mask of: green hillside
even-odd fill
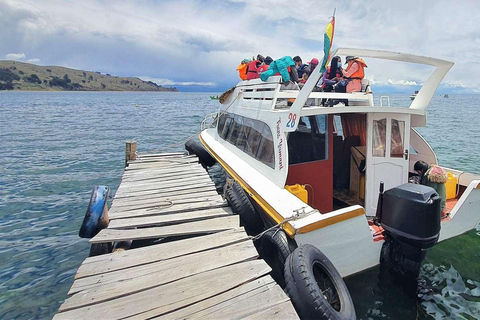
[[[149,81],[144,81],[138,78],[132,77],[119,77],[97,72],[85,71],[55,66],[40,66],[32,64],[15,61],[0,61],[0,90],[50,91],[62,91],[66,90],[71,91],[179,91],[175,88],[166,88]]]

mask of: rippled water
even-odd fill
[[[209,93],[118,93],[54,92],[0,92],[0,318],[50,318],[57,311],[73,281],[73,277],[78,267],[88,254],[88,242],[77,235],[94,185],[109,185],[115,192],[123,172],[125,140],[136,139],[140,152],[162,149],[166,151],[183,150],[183,144],[165,149],[183,139],[196,134],[205,114],[216,111],[219,102],[209,100]],[[480,309],[479,282],[480,236],[473,231],[467,235],[439,244],[428,256],[421,273],[427,287],[436,288],[416,297],[405,292],[393,279],[374,268],[346,279],[355,303],[358,317],[364,319],[405,319],[428,318],[428,314],[455,318],[462,314],[466,319],[478,318]],[[449,100],[436,96],[429,110],[429,126],[420,130],[436,151],[440,164],[480,174],[480,156],[478,118],[480,95],[459,96],[451,95]],[[392,96],[392,104],[408,103],[408,96]]]

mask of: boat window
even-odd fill
[[[372,155],[375,157],[385,157],[386,134],[386,118],[381,119],[373,121],[373,148]]]
[[[224,139],[227,137],[232,125],[233,119],[229,114],[222,114],[219,119],[219,122],[217,128],[218,133],[220,137]]]
[[[239,135],[242,127],[243,125],[243,117],[238,115],[235,115],[234,117],[233,126],[226,140],[234,145],[236,145],[236,142]]]
[[[402,158],[403,156],[404,144],[405,122],[406,121],[400,121],[395,119],[391,119],[391,141],[390,156],[393,157],[398,158]]]
[[[273,168],[274,168],[274,156],[273,137],[271,131],[267,125],[264,125],[264,127],[262,133],[262,137],[258,150],[256,157],[257,159]]]
[[[239,149],[272,168],[275,168],[273,138],[270,128],[264,123],[260,121],[243,117],[238,115],[226,114],[222,114],[219,119],[217,131],[220,137],[233,144]]]
[[[265,124],[259,121],[255,121],[250,119],[249,118],[247,123],[245,124],[250,126],[250,129],[248,134],[247,141],[244,151],[251,156],[255,157],[262,139],[262,133],[265,126]]]
[[[289,165],[328,159],[327,158],[328,143],[327,134],[328,130],[327,115],[318,115],[316,116],[301,117],[296,131],[289,134],[288,141]]]
[[[338,136],[340,136],[344,138],[343,129],[342,125],[341,118],[339,115],[335,115],[333,116],[334,122],[333,121],[334,127],[334,131],[332,132]]]

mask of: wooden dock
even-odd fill
[[[207,318],[214,319],[299,319],[288,297],[269,275],[270,267],[260,259],[253,243],[239,224],[239,217],[233,214],[227,204],[216,191],[214,184],[195,156],[176,153],[172,154],[147,154],[129,162],[108,214],[110,220],[109,225],[90,240],[90,244],[111,242],[132,241],[135,248],[87,258],[79,268],[68,296],[53,319],[148,319],[152,318],[181,319]],[[135,243],[151,244],[136,248]]]

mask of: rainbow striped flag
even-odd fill
[[[333,16],[331,21],[328,24],[325,31],[324,38],[324,56],[321,67],[320,72],[320,73],[324,73],[327,67],[333,42],[334,30],[335,21],[335,17]]]

